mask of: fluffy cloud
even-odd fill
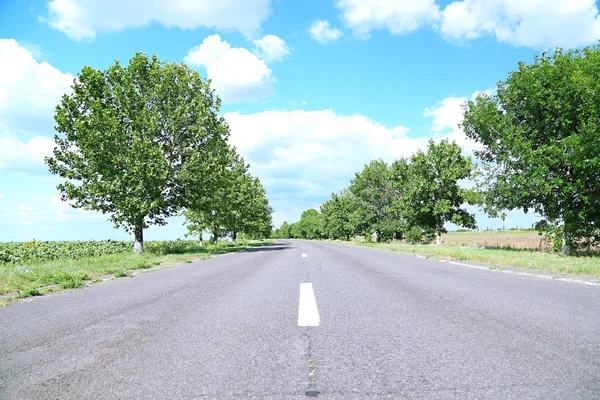
[[[463,41],[492,36],[500,42],[504,42],[517,46],[527,46],[536,48],[571,47],[594,44],[600,36],[600,15],[595,0],[461,0],[457,0],[445,6],[442,10],[435,0],[414,1],[410,0],[338,0],[336,6],[341,12],[345,25],[360,37],[367,38],[373,30],[386,29],[392,34],[400,34],[410,32],[428,24],[439,32],[444,38],[454,41]]]
[[[30,51],[19,45],[14,39],[0,39],[0,131],[5,130],[12,132],[49,135],[53,135],[53,118],[54,110],[64,92],[69,92],[74,77],[67,73],[63,73],[46,62],[37,62]]]
[[[392,34],[399,34],[411,32],[430,22],[438,18],[439,8],[434,0],[340,0],[336,2],[336,7],[341,10],[343,19],[346,26],[352,30],[354,34],[360,37],[368,38],[371,31],[382,29],[386,29]]]
[[[204,39],[202,44],[190,50],[184,60],[189,65],[205,67],[208,77],[212,80],[212,84],[219,96],[226,102],[233,102],[247,100],[256,100],[271,95],[274,91],[272,85],[274,81],[271,71],[265,62],[244,48],[232,48],[229,43],[221,39],[219,35],[212,35]]]
[[[337,40],[343,35],[342,31],[336,28],[331,27],[328,21],[320,20],[314,21],[309,30],[311,37],[318,42],[323,44],[329,42]]]
[[[284,57],[290,53],[289,49],[287,45],[284,40],[277,36],[273,35],[265,35],[260,39],[252,41],[255,45],[258,53],[266,62],[277,61],[281,61]]]
[[[55,226],[66,221],[80,221],[93,222],[101,220],[105,218],[101,213],[73,208],[66,202],[62,201],[59,195],[52,195],[39,194],[26,197],[8,197],[3,200],[3,214],[0,215],[5,218],[9,225],[20,226],[26,226],[35,224],[37,226]]]
[[[30,139],[25,142],[13,135],[4,134],[0,136],[0,170],[21,171],[38,171],[45,170],[44,157],[51,156],[54,146],[54,141],[43,137],[37,137]]]
[[[194,29],[202,27],[228,31],[237,31],[249,36],[258,31],[269,14],[269,6],[270,0],[235,0],[201,1],[177,0],[168,1],[146,0],[53,0],[48,3],[48,14],[47,21],[50,26],[66,34],[76,40],[93,40],[98,33],[119,31],[125,29],[146,26],[154,22],[158,23],[166,27],[176,27],[182,29]]]
[[[481,150],[480,144],[466,137],[463,130],[458,125],[462,123],[464,116],[463,105],[469,100],[465,97],[449,97],[444,99],[434,106],[426,109],[423,115],[432,119],[432,131],[436,137],[447,138],[454,141],[463,148],[465,154],[471,155],[474,150]],[[481,92],[475,92],[471,97],[473,101]]]
[[[439,29],[442,34],[449,39],[461,41],[489,36],[494,36],[499,42],[507,42],[514,45],[544,48],[559,46],[568,47],[573,47],[595,43],[600,36],[600,18],[595,0],[498,0],[494,1],[480,0],[465,0],[452,2],[444,9]]]
[[[262,178],[275,210],[278,224],[284,220],[292,221],[298,218],[303,209],[319,206],[332,192],[336,192],[347,186],[350,179],[367,163],[380,157],[387,161],[412,154],[418,150],[425,147],[429,137],[412,137],[408,135],[409,129],[403,126],[387,127],[361,115],[340,115],[330,110],[314,111],[293,110],[289,111],[268,111],[254,114],[228,113],[224,115],[231,128],[231,141],[251,165],[252,172]],[[440,137],[449,137],[450,133],[446,133]]]

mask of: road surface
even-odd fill
[[[381,251],[336,244],[282,240],[275,245],[95,285],[84,289],[64,292],[15,303],[0,310],[0,399],[69,399],[318,398],[499,399],[600,399],[600,287],[470,268]]]

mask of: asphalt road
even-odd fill
[[[0,308],[0,399],[88,399],[299,398],[312,397],[327,398],[494,399],[600,399],[600,287],[469,268],[380,251],[332,244],[283,240],[276,245],[99,284],[84,289],[53,294]],[[319,326],[298,326],[300,312],[302,322]],[[304,300],[299,300],[302,283],[305,289]]]

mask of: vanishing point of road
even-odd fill
[[[600,399],[600,287],[473,268],[387,252],[337,244],[302,241],[280,241],[273,245],[107,282],[82,289],[23,300],[0,309],[0,399],[77,399],[318,398],[497,399]]]

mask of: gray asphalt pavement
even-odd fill
[[[600,399],[600,287],[470,268],[376,250],[316,242],[280,241],[275,245],[95,285],[84,289],[64,292],[15,303],[0,310],[0,399],[75,399],[318,398],[501,399]],[[300,283],[312,283],[320,320],[319,326],[298,327]]]

